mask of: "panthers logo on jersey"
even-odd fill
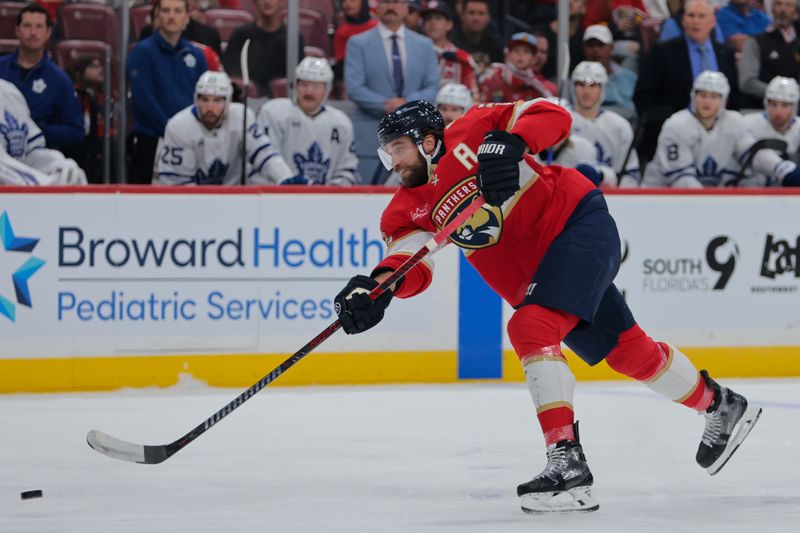
[[[0,122],[0,130],[5,140],[6,150],[12,157],[21,158],[25,155],[25,149],[27,141],[28,131],[28,127],[25,123],[20,124],[14,116],[6,110],[4,116],[4,122]]]
[[[485,205],[460,226],[450,238],[455,245],[461,248],[472,250],[489,247],[499,242],[502,230],[502,210],[498,207]],[[446,225],[477,198],[479,192],[474,175],[454,184],[443,196],[431,213],[431,218],[435,225],[440,229]]]

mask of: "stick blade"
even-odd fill
[[[98,452],[112,458],[124,461],[136,463],[146,463],[145,446],[124,441],[110,436],[98,430],[90,430],[87,435],[87,442],[89,446]]]

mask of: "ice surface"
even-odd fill
[[[32,395],[0,395],[0,533],[320,531],[325,532],[428,532],[583,531],[601,532],[796,531],[800,520],[800,380],[725,381],[765,408],[761,421],[720,474],[711,478],[693,462],[703,425],[702,417],[660,398],[636,383],[578,383],[576,402],[584,447],[594,475],[600,511],[576,516],[529,516],[520,511],[514,488],[544,467],[544,447],[528,394],[523,384],[467,384],[440,386],[268,388],[169,460],[159,465],[128,464],[91,451],[85,440],[88,429],[97,428],[119,438],[145,444],[163,444],[178,438],[236,396],[241,390],[186,388],[94,394]],[[20,491],[42,489],[45,498],[20,501]]]

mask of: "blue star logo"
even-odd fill
[[[32,301],[27,281],[46,263],[41,259],[31,256],[11,275],[16,297],[16,303],[28,307],[32,307]],[[15,235],[9,218],[5,210],[0,217],[0,240],[6,252],[31,253],[39,241],[37,238],[19,237]],[[0,314],[14,322],[16,317],[16,304],[0,293]]]

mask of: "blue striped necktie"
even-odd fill
[[[398,38],[397,34],[392,34],[391,38],[392,40],[392,61],[395,90],[396,96],[401,97],[403,93],[404,80],[403,75],[401,58],[397,40]]]

